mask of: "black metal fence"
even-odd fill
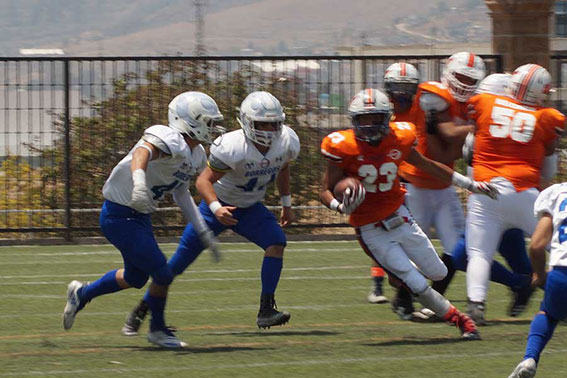
[[[358,91],[366,87],[382,87],[382,78],[388,65],[397,61],[411,62],[419,69],[422,80],[438,80],[446,56],[427,56],[206,57],[26,58],[0,58],[0,231],[5,237],[22,238],[32,232],[36,236],[83,236],[98,233],[98,213],[102,202],[101,188],[112,168],[136,142],[146,127],[167,122],[167,105],[175,95],[188,90],[201,90],[214,97],[225,116],[228,129],[236,128],[236,108],[250,91],[264,89],[276,95],[285,107],[288,123],[298,132],[302,143],[302,153],[293,166],[292,191],[298,217],[297,228],[314,230],[320,227],[344,225],[345,219],[321,207],[318,198],[318,187],[323,164],[319,156],[320,139],[332,130],[348,125],[346,110],[348,100]],[[182,228],[183,224],[180,214],[171,203],[166,203],[153,217],[155,229],[163,233]],[[490,72],[500,72],[502,66],[500,56],[483,56]],[[553,57],[558,65],[557,82],[563,84],[565,77],[563,73],[567,57]],[[275,191],[269,191],[265,204],[277,207],[279,202]],[[562,109],[564,103],[558,100],[557,105]]]

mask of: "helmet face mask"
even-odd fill
[[[225,129],[218,125],[224,119],[215,102],[211,97],[201,92],[191,92],[185,92],[175,97],[170,103],[168,107],[168,114],[169,126],[183,135],[186,135],[193,139],[205,144],[211,144],[214,134],[221,132]]]
[[[460,102],[465,102],[473,95],[478,85],[485,75],[485,66],[483,60],[476,55],[466,52],[459,52],[451,56],[448,60],[444,68],[441,80],[443,84],[447,86],[453,97]]]
[[[398,63],[394,63],[387,68],[384,78],[384,87],[388,96],[395,106],[396,112],[400,112],[403,113],[409,110],[413,102],[413,99],[416,93],[419,82],[419,74],[417,70],[413,65],[403,62]]]
[[[259,91],[250,93],[244,100],[240,107],[240,114],[237,120],[244,132],[246,138],[261,146],[268,147],[281,136],[285,114],[279,100],[268,92]]]
[[[368,114],[361,114],[353,117],[352,122],[354,126],[355,134],[356,138],[376,146],[384,137],[388,135],[390,130],[389,125],[391,114],[389,113],[370,113]]]
[[[386,95],[380,91],[375,89],[366,89],[361,91],[354,97],[349,106],[349,115],[354,128],[355,136],[358,140],[369,143],[372,145],[377,145],[385,137],[389,134],[390,130],[389,125],[392,113],[390,101]]]

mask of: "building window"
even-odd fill
[[[567,1],[556,1],[555,6],[555,33],[557,37],[567,37]]]

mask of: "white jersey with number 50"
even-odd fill
[[[219,199],[228,204],[242,208],[249,207],[258,202],[263,200],[268,184],[275,180],[280,170],[285,164],[299,155],[300,149],[300,142],[296,133],[290,127],[283,125],[281,136],[273,141],[268,151],[265,155],[259,152],[254,143],[246,138],[242,130],[232,131],[217,138],[211,147],[210,152],[212,161],[224,163],[227,170],[224,176],[213,185]],[[216,166],[211,168],[218,170]]]
[[[199,145],[191,150],[179,132],[167,126],[155,125],[145,130],[142,138],[115,167],[103,187],[103,195],[105,199],[126,206],[130,203],[133,186],[131,167],[133,151],[146,140],[154,145],[169,156],[150,161],[146,171],[146,184],[152,195],[152,205],[157,206],[157,202],[162,199],[164,195],[183,185],[188,187],[191,178],[199,174],[206,165],[206,153],[203,147]]]
[[[534,207],[534,213],[538,219],[545,214],[551,215],[553,220],[553,234],[551,244],[551,253],[549,262],[549,266],[567,266],[567,183],[563,183],[553,185],[541,192],[536,201]]]

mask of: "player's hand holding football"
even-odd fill
[[[358,206],[364,201],[366,192],[363,185],[359,185],[354,188],[346,188],[344,192],[342,203],[339,207],[339,211],[345,214],[350,214],[355,211]]]
[[[499,193],[498,189],[491,184],[486,182],[483,182],[473,181],[469,189],[472,192],[478,194],[483,194],[488,196],[493,199],[497,199]]]
[[[128,206],[139,212],[146,214],[152,213],[155,209],[155,207],[151,201],[151,196],[146,185],[145,175],[145,171],[141,169],[136,169],[132,175],[133,181],[132,198]]]

